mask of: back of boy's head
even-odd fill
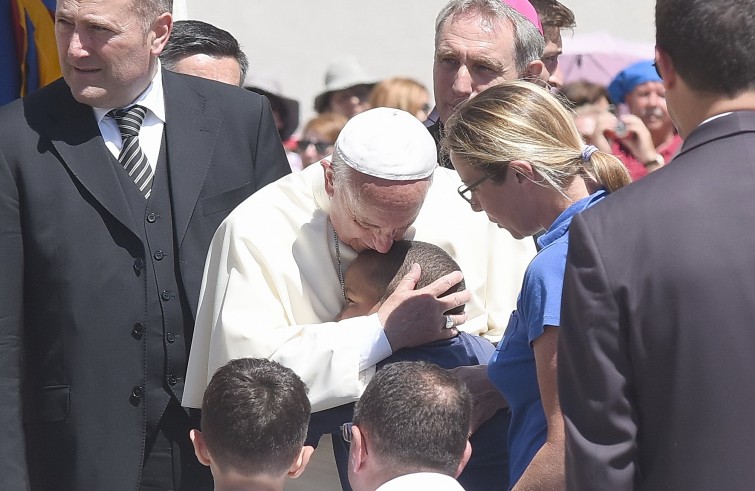
[[[401,240],[394,242],[390,250],[386,253],[382,253],[372,250],[361,252],[357,260],[363,260],[369,265],[367,276],[381,295],[380,302],[385,301],[394,291],[406,274],[410,271],[412,264],[417,263],[421,268],[421,277],[415,288],[422,288],[432,283],[441,277],[454,271],[461,270],[456,262],[448,253],[438,246],[420,241]],[[463,280],[445,292],[442,296],[465,290],[465,284]],[[446,312],[450,314],[457,314],[464,311],[463,305]]]
[[[202,432],[206,445],[215,464],[224,471],[230,469],[245,475],[265,474],[274,476],[286,473],[299,454],[306,436],[311,409],[306,386],[292,370],[267,359],[242,358],[230,361],[214,374],[204,394],[202,409]]]

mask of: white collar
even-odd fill
[[[732,111],[728,111],[730,112],[726,112],[712,116],[701,122],[698,126],[698,127],[710,122],[716,119],[732,114]]]
[[[376,489],[380,491],[402,490],[409,489],[429,489],[434,487],[439,490],[463,490],[460,484],[452,477],[443,474],[432,472],[417,472],[396,477],[386,482]]]

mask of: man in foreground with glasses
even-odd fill
[[[463,382],[453,374],[432,364],[421,362],[398,362],[381,369],[366,388],[362,397],[355,407],[353,424],[346,424],[343,428],[344,437],[351,442],[349,458],[349,481],[355,491],[384,491],[409,489],[443,491],[463,491],[462,486],[454,479],[461,473],[471,454],[471,448],[467,439],[471,416],[471,396]]]

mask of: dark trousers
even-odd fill
[[[199,463],[195,455],[193,447],[189,437],[189,431],[199,426],[192,423],[192,419],[176,400],[172,399],[168,405],[155,431],[148,435],[145,451],[145,455],[139,491],[212,491],[214,487],[212,477],[209,468]],[[198,414],[194,419],[198,419]]]

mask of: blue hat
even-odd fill
[[[653,65],[653,60],[644,60],[631,65],[620,72],[613,80],[608,87],[608,91],[611,98],[614,103],[624,103],[626,95],[630,93],[637,86],[643,83],[661,81]]]

